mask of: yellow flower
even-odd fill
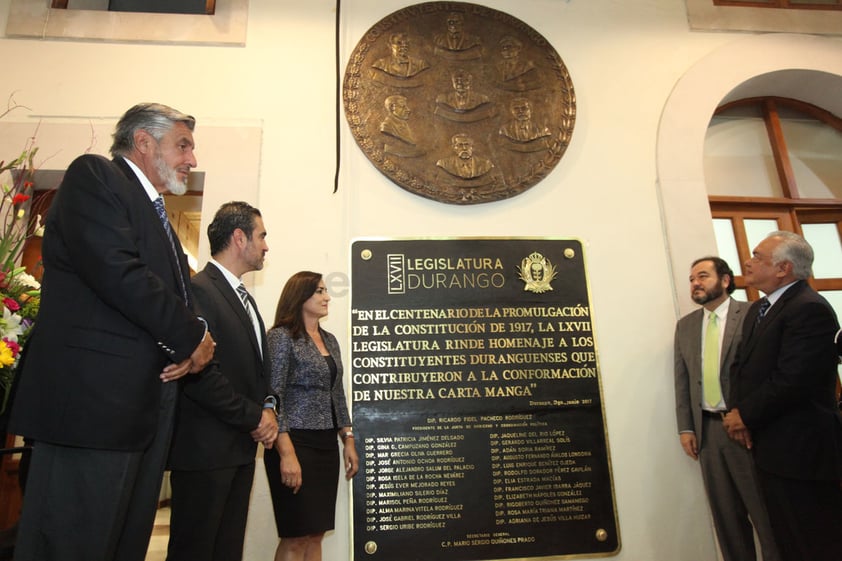
[[[5,341],[0,340],[0,366],[6,367],[7,366],[12,366],[15,362],[12,350],[7,346]]]

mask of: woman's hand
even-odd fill
[[[359,470],[359,461],[354,442],[354,438],[352,437],[346,437],[343,443],[343,456],[345,471],[345,476],[346,480],[350,480]]]
[[[276,442],[277,449],[280,457],[280,464],[281,480],[284,485],[291,488],[294,494],[298,492],[302,484],[302,477],[301,468],[291,440],[287,432],[283,432],[278,434]]]

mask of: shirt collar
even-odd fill
[[[241,279],[236,276],[226,268],[217,261],[212,258],[208,261],[215,265],[222,273],[227,282],[231,285],[232,289],[236,290],[242,282]]]
[[[728,313],[731,298],[729,297],[724,300],[714,311],[710,311],[704,308],[705,311],[704,318],[709,320],[711,314],[716,314],[718,320],[722,320],[726,318]]]
[[[123,156],[124,160],[134,172],[150,199],[152,201],[156,200],[160,195],[151,182],[134,162]]]
[[[787,289],[788,289],[798,281],[796,280],[775,290],[771,293],[766,296],[767,300],[769,301],[770,307],[776,303]]]

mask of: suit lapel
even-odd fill
[[[805,281],[798,281],[788,288],[775,303],[774,305],[769,308],[767,313],[758,325],[758,333],[762,333],[770,324],[774,323],[777,317],[787,305],[792,298],[803,290],[806,285]]]
[[[698,357],[698,360],[693,360],[693,375],[701,382],[702,370],[701,362],[702,352],[701,336],[704,319],[703,308],[699,308],[690,319],[689,326],[689,339],[687,342],[689,349],[688,356]]]
[[[262,361],[263,357],[255,334],[254,326],[239,296],[218,268],[211,263],[208,263],[205,268],[209,277],[223,298],[232,309],[244,328],[248,334],[251,343],[256,354]],[[257,316],[262,333],[263,331],[263,324],[257,309],[256,305],[249,294],[249,300]]]
[[[114,157],[113,161],[130,182],[134,184],[143,202],[138,205],[144,214],[144,219],[155,225],[151,227],[163,245],[170,249],[166,253],[172,270],[174,285],[178,294],[182,294],[182,289],[186,292],[189,301],[190,295],[189,278],[190,280],[189,268],[183,250],[178,257],[172,252],[170,240],[152,202],[149,198],[145,189],[133,170],[125,161],[123,157]],[[182,248],[180,241],[174,229],[170,228],[177,248]]]
[[[732,350],[732,346],[737,332],[737,327],[740,321],[743,310],[736,305],[734,300],[732,299],[729,305],[729,309],[726,322],[725,330],[723,334],[723,339],[721,355],[721,362],[720,367],[722,368]]]
[[[730,403],[730,375],[729,368],[725,365],[730,365],[736,350],[736,345],[735,341],[738,331],[738,325],[742,327],[740,323],[741,317],[744,313],[744,309],[738,306],[735,300],[731,299],[728,310],[720,357],[720,379],[723,396],[726,406]]]
[[[789,287],[769,309],[765,316],[758,323],[757,319],[759,311],[760,300],[754,302],[748,312],[745,320],[746,324],[744,332],[744,346],[745,352],[741,352],[741,361],[745,362],[746,358],[751,354],[761,336],[777,319],[792,298],[803,290],[806,285],[804,281],[798,281]]]

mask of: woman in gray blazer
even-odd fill
[[[327,315],[330,299],[321,274],[302,270],[287,281],[278,303],[273,327],[267,333],[268,349],[272,359],[271,385],[278,398],[278,416],[279,432],[274,448],[265,452],[264,459],[280,541],[275,556],[276,561],[321,558],[320,553],[314,557],[313,548],[320,550],[324,533],[334,528],[336,494],[338,485],[337,475],[339,459],[337,435],[342,442],[345,474],[347,480],[357,473],[359,467],[342,378],[343,372],[339,346],[335,337],[320,327],[319,320]]]

